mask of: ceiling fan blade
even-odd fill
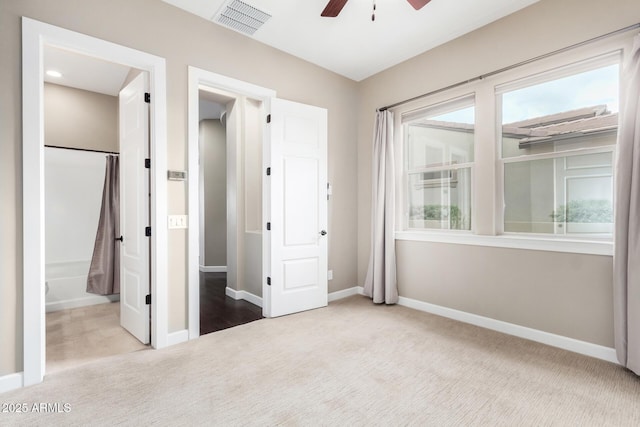
[[[337,17],[341,11],[348,0],[329,0],[329,1],[325,8],[320,15],[323,17]]]
[[[407,0],[410,4],[415,10],[419,10],[431,1],[429,0]]]

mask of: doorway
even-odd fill
[[[258,298],[264,317],[274,317],[326,306],[328,302],[327,269],[327,203],[328,199],[327,164],[327,109],[275,98],[275,91],[194,67],[189,67],[188,152],[188,168],[191,176],[198,176],[200,167],[199,144],[199,107],[200,91],[223,93],[233,98],[247,100],[234,103],[235,119],[227,108],[227,139],[234,131],[241,143],[227,144],[227,210],[234,209],[234,215],[227,215],[227,266],[228,294],[237,299]],[[189,340],[199,337],[200,310],[199,267],[200,263],[199,200],[200,189],[199,181],[191,179],[189,183],[188,278],[188,312]],[[257,129],[261,133],[255,137],[256,146],[246,149],[247,133]],[[257,111],[249,118],[243,116],[238,106]],[[259,298],[248,288],[253,283],[262,292]],[[251,164],[245,157],[248,153],[259,155]]]
[[[45,285],[44,158],[43,94],[44,54],[47,47],[57,48],[148,72],[151,97],[149,105],[150,114],[149,125],[151,136],[149,157],[151,161],[150,175],[151,211],[150,225],[154,232],[150,238],[151,257],[151,292],[154,296],[151,314],[151,343],[154,348],[167,346],[167,272],[167,229],[158,224],[166,224],[166,113],[165,60],[149,54],[26,18],[22,18],[23,53],[23,201],[24,319],[23,351],[24,359],[23,386],[40,383],[44,377],[46,356],[45,309]]]
[[[45,239],[46,373],[104,357],[144,349],[149,342],[148,307],[141,304],[143,313],[139,324],[126,318],[131,311],[122,295],[131,295],[131,274],[127,268],[130,263],[126,257],[137,242],[130,234],[131,208],[123,203],[132,189],[144,210],[141,220],[148,225],[148,188],[129,181],[137,177],[137,169],[142,169],[142,183],[148,182],[148,170],[134,167],[136,162],[142,165],[142,160],[131,161],[127,142],[141,145],[140,153],[148,153],[148,118],[141,121],[144,132],[137,136],[128,129],[127,113],[132,108],[140,108],[143,118],[148,108],[142,101],[136,105],[129,95],[137,84],[140,88],[138,97],[144,98],[144,83],[147,79],[144,72],[46,45],[44,53],[44,111]],[[140,247],[144,256],[140,261],[143,271],[149,271],[148,243]],[[149,293],[148,278],[138,281],[145,284],[145,294]],[[128,239],[117,239],[124,234]]]
[[[199,169],[199,283],[200,335],[247,323],[262,318],[262,295],[261,282],[262,260],[262,231],[260,227],[262,212],[261,182],[262,136],[259,117],[263,115],[261,102],[239,94],[203,87],[198,91]]]
[[[191,176],[200,176],[200,134],[199,130],[201,93],[210,100],[224,105],[225,114],[226,146],[227,208],[226,276],[225,295],[235,300],[247,300],[255,305],[262,306],[263,297],[262,292],[264,259],[262,230],[263,226],[262,210],[263,190],[261,184],[251,186],[260,195],[259,202],[254,196],[251,202],[256,208],[250,213],[252,220],[246,223],[245,204],[247,195],[244,190],[245,176],[242,142],[245,128],[243,114],[246,105],[255,110],[255,125],[261,133],[252,140],[260,146],[253,147],[252,152],[260,154],[249,162],[249,173],[255,173],[252,179],[261,179],[263,170],[262,155],[263,138],[266,134],[266,123],[258,117],[269,111],[270,99],[276,95],[274,91],[195,68],[189,66],[189,135],[188,168]],[[200,337],[200,299],[201,266],[205,261],[200,253],[201,243],[200,220],[202,216],[200,204],[202,187],[200,180],[190,179],[188,189],[189,201],[188,260],[188,318],[189,340]],[[245,267],[251,266],[248,283],[254,283],[254,288],[245,289]],[[246,247],[252,248],[248,257],[253,259],[246,263]]]

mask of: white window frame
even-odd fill
[[[501,173],[500,183],[504,184],[504,170],[506,164],[518,163],[552,159],[567,159],[575,156],[604,153],[612,153],[612,171],[614,167],[615,155],[615,145],[604,146],[589,148],[581,148],[537,154],[528,154],[503,158],[503,139],[501,133],[501,95],[508,92],[563,78],[607,66],[621,63],[621,51],[617,50],[581,61],[533,75],[511,82],[495,86],[497,127],[498,131],[497,143],[498,147],[498,158],[496,162]],[[563,235],[536,233],[504,232],[504,210],[496,211],[497,233],[506,236],[539,238],[540,239],[551,238],[559,240],[572,239]],[[613,238],[612,234],[594,236],[582,234],[572,236],[577,240],[584,240],[610,242]],[[498,194],[501,205],[505,206],[504,186]]]
[[[424,230],[429,231],[433,230],[449,233],[455,233],[472,234],[474,231],[473,187],[475,156],[475,129],[474,132],[474,160],[456,164],[444,164],[437,166],[427,166],[419,168],[413,170],[409,170],[409,159],[405,152],[403,156],[402,179],[403,181],[402,192],[403,207],[401,212],[402,226],[404,230],[418,231],[419,232]],[[470,175],[471,188],[468,189],[470,193],[471,215],[471,225],[470,230],[443,229],[441,230],[435,229],[409,228],[410,205],[408,197],[404,197],[406,191],[409,185],[409,177],[410,173],[452,171],[456,173],[464,169],[469,169]],[[472,92],[471,93],[426,106],[417,110],[412,110],[400,115],[401,131],[400,133],[401,143],[404,151],[405,141],[404,128],[408,125],[413,121],[419,119],[425,115],[442,114],[459,110],[460,108],[475,107],[475,96]]]
[[[402,116],[453,99],[471,95],[475,96],[476,119],[472,179],[472,232],[455,230],[407,230],[405,220],[396,221],[396,240],[418,241],[546,251],[613,256],[613,241],[590,237],[581,238],[527,233],[504,233],[503,226],[504,187],[504,163],[516,160],[502,159],[500,112],[495,89],[514,88],[508,84],[527,86],[533,84],[531,79],[548,77],[548,73],[555,73],[556,79],[563,71],[572,74],[579,72],[570,66],[581,63],[589,65],[588,60],[610,54],[621,53],[623,63],[632,46],[634,33],[629,32],[620,34],[510,69],[479,80],[394,107],[396,175],[396,218],[404,218],[406,181]],[[584,149],[584,154],[607,151],[609,147]],[[563,152],[557,157],[565,157],[568,152]]]

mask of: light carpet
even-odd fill
[[[341,425],[492,426],[589,425],[640,426],[640,379],[621,366],[399,306],[374,306],[366,297],[356,296],[332,303],[326,308],[274,319],[265,319],[215,333],[167,349],[116,356],[46,376],[44,383],[0,395],[0,403],[25,403],[30,409],[34,403],[59,403],[70,412],[0,414],[0,425],[302,425]]]

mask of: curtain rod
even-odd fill
[[[446,87],[423,94],[379,108],[377,111],[383,111],[426,97],[436,94],[461,86],[519,67],[554,55],[586,45],[612,36],[629,31],[640,28],[640,23],[637,23],[575,44],[563,48],[522,61],[513,65],[502,68],[470,79],[453,84]]]
[[[92,149],[88,149],[73,147],[69,147],[50,145],[46,145],[46,144],[43,146],[50,148],[54,148],[71,150],[89,152],[102,153],[106,154],[119,155],[119,153],[110,151]]]

